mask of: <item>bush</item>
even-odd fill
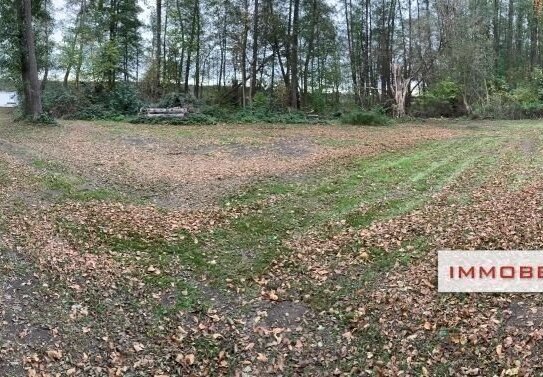
[[[107,94],[107,103],[109,110],[113,112],[118,113],[118,115],[129,115],[136,114],[143,105],[142,101],[140,99],[136,90],[132,85],[122,84],[118,84],[115,88],[115,90],[111,91]]]
[[[426,93],[416,98],[414,103],[410,110],[411,115],[419,117],[457,117],[467,115],[467,110],[463,103],[461,93],[461,87],[453,81],[447,80],[442,80],[435,85]]]
[[[56,118],[90,120],[100,119],[111,120],[122,120],[127,116],[137,114],[142,105],[134,86],[123,84],[118,84],[114,90],[108,91],[104,90],[100,84],[88,86],[82,85],[82,89],[77,89],[70,87],[65,87],[58,84],[48,86],[43,97],[44,110]]]
[[[269,110],[270,106],[270,100],[268,96],[264,93],[262,92],[258,92],[254,95],[253,99],[252,104],[251,103],[253,109]]]
[[[504,119],[520,119],[527,118],[534,119],[543,117],[543,73],[539,69],[533,71],[529,79],[513,88],[504,84],[503,80],[497,79],[491,84],[489,96],[487,100],[477,106],[474,111],[474,116],[481,118]]]
[[[44,92],[42,97],[44,111],[57,118],[61,118],[67,115],[77,114],[81,108],[84,108],[89,105],[88,100],[78,92],[62,86],[52,88],[49,84]]]
[[[313,122],[313,120],[307,118],[305,114],[301,112],[295,111],[280,113],[267,110],[257,109],[252,108],[240,109],[227,108],[216,106],[208,106],[202,108],[200,112],[189,113],[185,118],[179,118],[155,117],[157,118],[138,117],[130,121],[133,123],[143,123],[156,124],[160,123],[171,124],[206,124],[227,123],[242,123],[246,124],[265,123],[300,124]]]
[[[342,123],[346,124],[355,125],[381,126],[384,126],[392,124],[392,120],[381,112],[375,110],[373,111],[364,111],[356,110],[344,115],[340,118]]]
[[[211,117],[212,117],[221,122],[230,123],[244,123],[248,124],[259,123],[283,123],[290,124],[307,123],[311,122],[303,112],[297,111],[291,111],[279,112],[271,110],[268,106],[261,101],[258,102],[254,101],[253,106],[243,109],[238,109],[230,107],[209,106],[202,109],[202,113]]]
[[[473,116],[478,118],[495,119],[537,119],[543,117],[543,102],[533,102],[523,103],[516,101],[509,96],[502,96],[494,95],[486,102],[480,105],[475,108]]]
[[[50,125],[57,126],[58,124],[54,117],[46,113],[42,113],[37,119],[33,120],[34,123],[44,125]]]
[[[199,107],[203,104],[191,94],[181,93],[173,92],[175,93],[169,93],[162,97],[156,107],[166,108],[179,107],[186,107],[190,108]]]

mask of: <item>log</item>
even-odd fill
[[[187,113],[188,109],[180,107],[177,107],[173,108],[151,108],[143,109],[142,112],[149,113],[161,114],[164,113],[164,114],[171,113]]]
[[[153,114],[151,113],[144,115],[149,118],[183,118],[187,115],[184,113],[167,113],[161,114],[157,113]]]

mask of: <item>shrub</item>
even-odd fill
[[[130,123],[141,124],[160,124],[183,125],[199,125],[201,124],[212,125],[217,123],[217,120],[213,117],[205,114],[199,113],[193,113],[183,118],[157,117],[150,118],[143,116],[139,116],[135,118],[129,120]]]
[[[310,94],[309,95],[309,105],[313,111],[317,112],[318,113],[322,113],[328,109],[328,108],[326,100],[326,96],[324,93],[320,92],[315,92]]]
[[[136,114],[143,105],[142,101],[140,100],[137,92],[134,87],[134,86],[126,84],[118,84],[115,88],[115,90],[110,91],[107,95],[107,106],[109,110],[113,112],[118,113],[118,115],[129,115]]]
[[[543,117],[543,102],[532,102],[522,103],[515,100],[508,96],[503,96],[493,95],[485,102],[475,108],[473,116],[478,118],[497,119],[535,119]]]
[[[463,103],[461,95],[461,87],[456,83],[450,80],[442,80],[437,83],[426,93],[416,98],[414,103],[410,110],[411,115],[422,117],[456,117],[466,115],[467,111]]]
[[[219,122],[228,123],[243,123],[247,124],[264,123],[272,123],[295,124],[308,123],[312,122],[304,113],[296,111],[286,112],[282,113],[250,108],[240,109],[225,108],[216,106],[203,107],[202,112],[189,113],[188,117],[176,119],[178,118],[156,117],[157,118],[138,117],[130,121],[133,123],[145,123],[154,124],[158,123],[173,124],[215,124]]]
[[[391,119],[382,113],[376,110],[372,111],[364,111],[356,110],[344,115],[340,118],[342,123],[346,124],[355,125],[381,126],[389,125],[392,123]]]
[[[201,101],[200,101],[190,94],[173,92],[165,95],[161,98],[157,106],[162,108],[181,107],[188,107],[192,108],[194,107],[198,107],[202,105]]]
[[[60,118],[66,115],[79,113],[80,109],[89,105],[89,101],[83,96],[71,89],[61,86],[52,88],[49,84],[43,94],[43,107],[45,111],[55,117]]]
[[[37,119],[33,120],[34,123],[44,125],[50,125],[57,126],[58,124],[54,117],[46,113],[42,113]]]
[[[233,108],[229,106],[212,105],[214,106],[205,106],[201,108],[201,113],[205,115],[216,119],[220,119],[224,120],[230,118],[231,114],[236,112],[236,109]]]
[[[261,92],[257,92],[254,96],[252,102],[252,108],[257,109],[266,109],[266,110],[270,108],[270,100],[268,96],[265,93]]]
[[[502,79],[496,79],[491,85],[489,95],[486,100],[475,107],[474,116],[482,118],[504,119],[543,118],[543,73],[538,69],[533,72],[527,81],[519,83],[516,87],[512,88],[504,84]]]
[[[134,87],[126,84],[118,84],[114,90],[106,91],[100,84],[87,86],[83,84],[80,89],[58,85],[51,85],[47,87],[43,97],[44,110],[53,116],[58,118],[92,120],[98,119],[113,120],[122,120],[127,116],[137,114],[142,104]]]

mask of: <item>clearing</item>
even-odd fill
[[[436,252],[439,248],[510,249],[543,249],[543,122],[440,122],[381,127],[246,125],[190,126],[153,126],[106,122],[62,122],[61,127],[34,127],[13,122],[10,112],[0,112],[0,376],[43,376],[320,375],[538,375],[542,372],[543,301],[540,295],[436,294]]]

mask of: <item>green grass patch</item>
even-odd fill
[[[209,305],[204,299],[198,289],[192,285],[178,278],[164,274],[159,275],[147,274],[144,279],[146,285],[158,288],[162,290],[164,296],[156,306],[155,311],[157,315],[161,317],[181,311],[190,310],[194,310],[200,308],[208,307]]]
[[[209,256],[215,258],[222,268],[218,270],[217,280],[247,278],[263,273],[278,255],[288,251],[281,242],[297,233],[303,233],[311,228],[316,229],[326,238],[329,234],[328,223],[336,221],[355,227],[364,227],[375,221],[408,212],[422,205],[433,195],[467,169],[492,157],[491,151],[501,142],[497,139],[487,138],[463,138],[429,143],[407,151],[385,154],[370,158],[361,158],[346,166],[333,176],[316,174],[301,181],[290,182],[277,180],[251,188],[237,197],[227,198],[231,205],[253,203],[273,195],[277,200],[255,212],[232,221],[230,225],[203,237],[202,249]]]
[[[324,238],[333,235],[337,227],[349,226],[359,228],[367,226],[374,221],[388,218],[409,212],[421,206],[446,185],[454,180],[462,173],[479,165],[491,170],[495,156],[495,151],[505,139],[487,137],[467,137],[433,142],[429,142],[408,150],[386,153],[371,157],[359,158],[334,170],[326,169],[295,180],[274,180],[253,185],[241,194],[227,198],[224,204],[231,206],[260,203],[251,213],[233,219],[226,225],[198,235],[197,241],[190,233],[181,234],[177,240],[147,239],[136,233],[121,237],[97,232],[104,245],[114,250],[123,252],[138,251],[156,255],[166,255],[179,260],[189,269],[205,275],[217,285],[223,286],[228,278],[242,284],[263,273],[278,256],[292,251],[285,246],[284,241],[310,230]],[[372,268],[367,271],[367,280],[375,279],[377,273],[386,269],[403,258],[402,254],[390,255],[374,251]],[[61,181],[54,183],[61,189],[70,193],[73,183]],[[275,200],[267,202],[262,200],[274,196]],[[355,250],[357,245],[347,245]]]
[[[125,197],[119,192],[109,188],[95,187],[87,184],[83,178],[67,173],[65,167],[56,162],[45,160],[37,159],[32,162],[33,166],[43,172],[39,177],[45,189],[47,189],[52,196],[56,196],[62,199],[70,199],[80,201],[101,200],[124,201]]]

